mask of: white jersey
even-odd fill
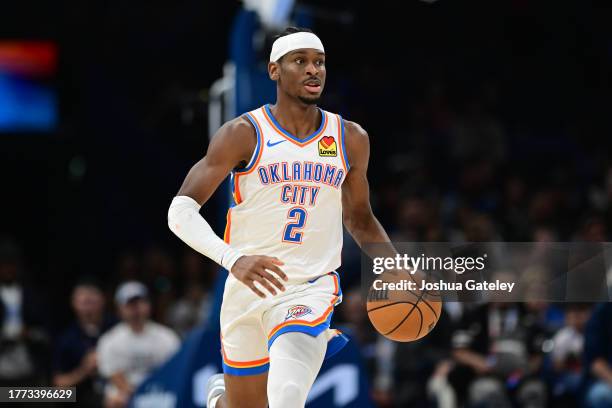
[[[257,144],[252,157],[246,167],[232,172],[232,185],[235,204],[228,211],[224,240],[246,255],[262,255],[275,256],[284,262],[283,270],[289,278],[289,282],[304,282],[331,272],[340,266],[343,235],[341,187],[349,169],[344,144],[344,125],[341,116],[320,110],[322,117],[320,128],[305,139],[299,139],[284,130],[272,115],[269,104],[245,114],[256,129]]]
[[[98,362],[100,374],[107,379],[118,372],[122,372],[130,384],[136,388],[153,370],[165,362],[180,346],[180,339],[171,329],[153,322],[147,322],[142,332],[135,333],[126,323],[122,322],[116,325],[101,337],[97,345]],[[116,391],[113,385],[109,382],[107,391],[111,393]]]

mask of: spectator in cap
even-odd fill
[[[120,285],[116,292],[115,298],[122,321],[101,337],[97,347],[99,372],[107,382],[104,393],[104,406],[111,408],[125,407],[131,395],[137,386],[156,368],[162,364],[179,348],[179,338],[172,330],[150,320],[151,310],[147,289],[141,282],[129,281]]]

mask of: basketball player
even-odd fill
[[[207,400],[208,408],[273,408],[304,407],[307,396],[324,359],[344,346],[346,339],[339,331],[330,329],[331,314],[342,297],[336,269],[340,266],[343,222],[358,244],[390,241],[371,209],[366,174],[369,155],[369,136],[359,125],[316,107],[325,85],[326,73],[324,46],[319,38],[309,30],[290,27],[273,42],[268,69],[269,77],[278,84],[276,105],[265,105],[224,124],[210,142],[207,153],[189,172],[168,212],[169,227],[184,242],[230,271],[225,287],[220,319],[224,376],[214,376],[209,380]],[[198,211],[230,173],[235,203],[228,212],[224,240],[218,238]]]

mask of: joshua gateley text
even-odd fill
[[[411,280],[401,280],[397,282],[386,282],[381,279],[376,279],[373,283],[373,289],[379,291],[387,290],[412,291],[416,290],[437,291],[460,291],[464,290],[473,291],[503,291],[512,292],[515,282],[506,282],[498,280],[492,281],[487,281],[467,280],[464,282],[447,282],[442,280],[430,282],[423,280],[419,284]]]

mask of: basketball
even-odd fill
[[[439,291],[420,290],[422,280],[428,278],[423,274],[418,272],[412,276],[408,271],[387,271],[378,276],[369,289],[367,301],[367,311],[370,322],[379,333],[394,341],[409,342],[423,338],[434,328],[440,316],[442,305],[442,300]]]

